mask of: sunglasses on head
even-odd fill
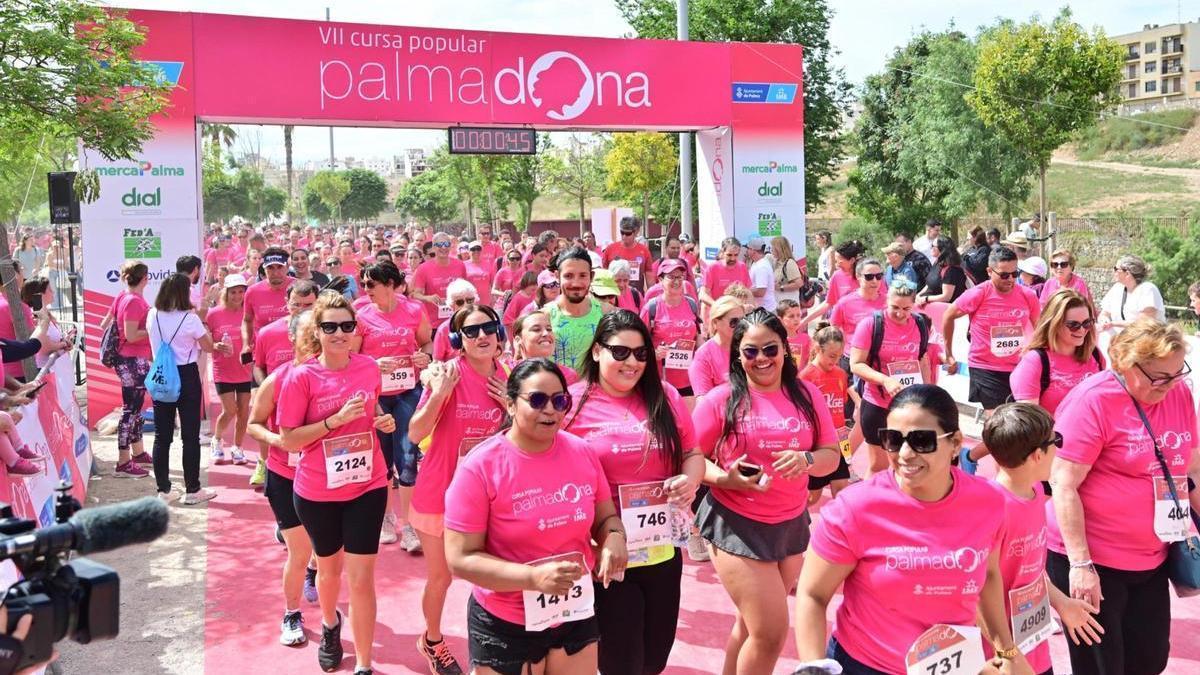
[[[650,352],[649,348],[644,345],[634,348],[614,344],[601,343],[599,345],[608,350],[613,358],[618,361],[626,361],[631,354],[638,362],[645,362],[649,359]]]
[[[1052,437],[1043,442],[1038,448],[1045,448],[1052,445],[1059,449],[1063,448],[1064,442],[1064,436],[1059,432],[1054,430]]]
[[[497,321],[490,321],[480,324],[466,325],[462,326],[459,332],[468,339],[477,339],[481,332],[486,335],[496,335],[499,329],[500,325]]]
[[[1067,261],[1063,261],[1059,262],[1051,262],[1049,267],[1056,269],[1065,269],[1070,268],[1071,264]]]
[[[1090,318],[1083,321],[1078,321],[1068,320],[1064,321],[1064,325],[1068,328],[1069,331],[1090,330],[1095,324],[1095,320]]]
[[[885,428],[880,430],[879,435],[882,446],[889,452],[898,453],[906,442],[916,453],[924,454],[933,453],[937,448],[937,440],[951,436],[955,432],[948,432],[940,435],[934,430],[912,430],[908,434],[904,434],[898,430]]]
[[[758,358],[760,353],[767,358],[774,358],[778,356],[782,347],[777,343],[773,343],[763,347],[749,346],[742,346],[741,352],[744,359],[752,361]]]
[[[1018,276],[1019,272],[1003,272],[989,269],[990,272],[998,277],[1003,280],[1007,280],[1012,279]]]
[[[317,325],[323,333],[329,335],[333,334],[339,330],[344,333],[353,333],[356,329],[358,322],[354,320],[349,321],[335,322],[321,322]]]
[[[544,410],[547,404],[551,405],[556,412],[565,412],[572,406],[573,400],[571,394],[567,392],[560,392],[552,395],[537,391],[524,394],[519,394],[517,397],[527,401],[531,408],[538,410]]]
[[[878,281],[884,278],[884,273],[865,273],[862,275],[864,280],[869,281]]]

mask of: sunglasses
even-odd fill
[[[486,335],[496,335],[500,327],[499,323],[495,321],[490,321],[482,324],[466,325],[462,326],[459,332],[468,339],[477,339],[481,332]]]
[[[456,307],[460,307],[472,302],[473,298],[458,298],[452,301],[452,305]]]
[[[739,323],[742,319],[742,317],[730,317],[727,321],[730,328],[736,328]]]
[[[329,335],[333,334],[339,330],[344,333],[351,333],[355,332],[357,325],[357,321],[352,320],[340,322],[321,322],[317,325],[323,333]]]
[[[1073,332],[1081,330],[1090,330],[1095,324],[1095,320],[1090,318],[1083,321],[1076,321],[1068,320],[1064,321],[1064,325],[1068,328],[1069,331]]]
[[[649,348],[644,345],[634,348],[620,345],[600,343],[601,346],[608,350],[613,358],[618,361],[626,361],[631,354],[638,362],[645,362],[649,359],[650,352]]]
[[[913,430],[906,435],[898,430],[885,428],[880,430],[879,435],[882,446],[889,452],[898,453],[906,442],[916,453],[925,454],[933,453],[937,448],[937,440],[951,436],[955,432],[948,432],[940,435],[934,430]]]
[[[1042,443],[1039,447],[1041,448],[1045,448],[1052,445],[1059,449],[1063,448],[1064,442],[1064,437],[1060,432],[1054,431],[1052,437]]]
[[[560,287],[559,281],[555,281],[540,285],[542,289],[556,289]]]
[[[878,281],[884,278],[884,273],[865,273],[862,275],[864,280],[869,281]]]
[[[1061,262],[1051,262],[1049,267],[1056,269],[1065,269],[1070,268],[1071,264],[1066,261]]]
[[[1122,272],[1126,271],[1125,269],[1118,266],[1114,266],[1113,269],[1114,272]]]
[[[519,263],[521,259],[520,257],[511,257],[506,260],[510,263]]]
[[[433,242],[432,246],[439,248],[449,248],[452,244],[448,241],[440,241],[438,242]]]
[[[1135,364],[1153,387],[1157,387],[1172,383],[1192,373],[1191,365],[1185,362],[1183,369],[1179,372],[1173,375],[1162,377],[1158,377],[1152,376],[1144,369],[1140,363]]]
[[[565,412],[572,406],[573,400],[571,394],[567,392],[560,392],[552,395],[541,392],[531,392],[527,394],[519,394],[517,397],[527,401],[531,408],[538,410],[544,410],[547,404],[551,405],[556,412]]]
[[[777,343],[773,343],[761,348],[754,346],[745,346],[741,348],[741,353],[744,359],[752,361],[758,358],[760,353],[767,358],[774,358],[778,356],[782,347]]]
[[[1019,272],[1002,272],[989,269],[990,272],[998,277],[1002,280],[1007,280],[1012,279],[1018,276]]]

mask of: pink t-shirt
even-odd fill
[[[294,481],[295,494],[310,501],[341,502],[350,501],[372,490],[386,487],[386,467],[373,425],[373,420],[380,393],[381,381],[378,367],[372,359],[360,354],[351,354],[347,366],[339,370],[328,369],[314,359],[293,368],[277,395],[279,406],[277,417],[280,428],[295,428],[322,421],[336,413],[353,394],[361,394],[364,398],[364,415],[326,434],[304,448]],[[362,482],[352,482],[330,488],[326,462],[344,454],[353,454],[369,448],[370,474]]]
[[[904,373],[912,373],[914,364],[920,380],[919,359],[920,331],[915,320],[910,317],[902,324],[895,321],[885,314],[883,340],[880,348],[877,371],[883,374],[900,379]],[[874,324],[873,316],[860,321],[850,341],[853,348],[860,349],[869,354]],[[863,399],[886,410],[892,399],[881,386],[871,383],[865,383],[863,390]]]
[[[398,297],[395,307],[390,312],[384,312],[374,303],[370,302],[357,311],[356,318],[358,323],[357,332],[362,338],[361,353],[376,359],[383,357],[412,356],[419,347],[417,343],[417,331],[423,318],[422,309],[419,304],[410,302]]]
[[[789,336],[788,340],[793,360],[797,367],[798,371],[803,369],[808,363],[811,352],[812,339],[804,329],[794,335]]]
[[[497,432],[504,417],[504,410],[488,395],[487,378],[475,371],[462,356],[454,360],[461,378],[444,405],[421,463],[412,499],[412,508],[423,514],[444,514],[446,492],[460,459],[481,442]],[[418,408],[426,407],[432,392],[432,386],[424,389]],[[498,361],[495,365],[496,376],[503,379],[505,374]]]
[[[146,359],[152,359],[152,348],[148,337],[140,341],[132,343],[126,342],[125,322],[130,321],[136,321],[139,329],[146,330],[146,320],[150,307],[142,296],[128,291],[122,291],[115,301],[113,315],[116,322],[119,341],[118,354],[125,357],[138,357]],[[7,307],[7,300],[2,301]],[[11,326],[11,317],[8,322]]]
[[[739,283],[749,288],[751,284],[748,269],[744,262],[738,261],[732,266],[728,266],[722,261],[715,261],[708,264],[704,273],[703,284],[712,298],[716,299],[722,296],[728,286],[732,283]]]
[[[448,321],[437,327],[434,333],[433,342],[433,360],[438,361],[448,361],[458,357],[462,353],[451,346],[449,338],[450,326],[450,322]]]
[[[205,321],[212,336],[213,341],[218,343],[227,340],[233,348],[228,356],[214,351],[211,356],[213,382],[222,383],[240,383],[252,381],[250,366],[241,362],[240,356],[243,346],[241,330],[243,310],[231,310],[219,305],[207,313]]]
[[[439,265],[436,259],[424,261],[417,269],[409,283],[409,287],[414,290],[423,289],[423,294],[438,296],[440,304],[445,302],[446,290],[451,281],[458,278],[466,278],[466,268],[462,261],[454,258],[448,258],[445,265]],[[446,320],[438,318],[438,304],[423,302],[427,316],[434,327],[438,326]]]
[[[493,303],[491,291],[494,272],[484,265],[466,261],[464,265],[466,271],[465,278],[472,283],[476,290],[479,302],[486,305],[491,306]]]
[[[661,297],[665,292],[661,283],[655,284],[645,291],[643,298],[643,303],[647,303],[654,298]],[[698,301],[698,294],[694,285],[689,281],[684,281],[684,295]]]
[[[662,345],[674,348],[680,352],[691,351],[694,357],[699,334],[699,319],[688,300],[681,297],[674,307],[670,306],[665,298],[660,298],[651,303],[645,303],[641,312],[641,318],[651,330],[652,344],[656,348]],[[685,388],[690,386],[688,375],[691,361],[677,358],[659,362],[660,371],[664,380],[676,388]],[[653,307],[654,315],[649,314]]]
[[[970,335],[969,366],[999,372],[1011,372],[1020,359],[1020,348],[1040,316],[1040,307],[1036,295],[1029,288],[1018,285],[1005,295],[997,292],[990,280],[968,290],[953,303],[956,308],[970,316]]]
[[[1153,443],[1129,397],[1112,371],[1104,371],[1088,379],[1088,386],[1074,389],[1060,404],[1055,427],[1065,438],[1056,458],[1092,466],[1078,490],[1083,506],[1086,538],[1092,560],[1099,565],[1127,571],[1142,571],[1155,568],[1165,560],[1168,546],[1156,536],[1153,525],[1156,478],[1162,480],[1162,471],[1154,455]],[[1161,403],[1143,406],[1173,477],[1186,477],[1196,445],[1197,417],[1192,392],[1184,383],[1176,383]],[[1048,506],[1049,548],[1065,555],[1066,551],[1052,508]],[[1181,502],[1188,498],[1180,492]]]
[[[494,285],[499,291],[506,292],[513,289],[514,284],[518,281],[523,273],[520,268],[515,269],[505,266],[496,272],[494,279]]]
[[[818,426],[814,439],[814,426],[792,403],[783,389],[769,393],[749,391],[750,408],[738,421],[736,432],[722,442],[721,436],[730,389],[728,384],[719,386],[698,401],[692,416],[699,449],[724,469],[729,469],[737,458],[744,454],[748,463],[760,465],[771,478],[770,486],[765,493],[725,490],[715,487],[710,491],[714,498],[740,515],[766,523],[779,523],[798,517],[806,508],[808,477],[807,473],[793,479],[783,479],[771,466],[776,460],[772,453],[784,450],[810,451],[820,447],[837,448],[836,430],[823,394],[812,383],[800,381],[813,404]]]
[[[7,298],[0,294],[0,337],[10,340],[16,340],[15,325]],[[21,360],[4,363],[4,371],[7,375],[15,377],[24,377],[24,372]],[[29,306],[22,302],[20,307],[25,317],[27,327],[32,331],[36,325],[33,313]],[[149,340],[143,342],[148,345]]]
[[[268,450],[267,466],[269,470],[280,476],[294,481],[296,468],[293,464],[299,459],[299,453],[291,453],[271,445]],[[277,402],[280,390],[294,365],[289,362],[282,365],[275,375],[274,384]],[[265,425],[269,431],[278,433],[280,408],[278,402],[274,411],[266,421]]]
[[[830,321],[832,325],[840,329],[845,337],[844,344],[844,356],[850,356],[851,340],[857,327],[862,320],[872,315],[874,311],[886,309],[886,297],[882,294],[878,294],[875,300],[867,300],[858,292],[851,292],[840,299],[830,312]]]
[[[999,564],[1004,590],[1006,613],[1010,618],[1013,612],[1008,592],[1013,589],[1027,586],[1045,575],[1047,527],[1045,512],[1047,499],[1040,482],[1034,485],[1035,496],[1027,499],[1019,497],[999,485],[994,485],[1005,499],[1003,536],[999,548]],[[1044,641],[1026,655],[1035,674],[1049,671],[1052,666],[1048,641]]]
[[[255,335],[266,325],[289,314],[286,304],[286,290],[295,280],[288,276],[285,281],[278,288],[272,287],[268,281],[261,281],[253,284],[246,290],[244,301],[245,316],[251,317],[253,330]]]
[[[1063,287],[1056,276],[1051,276],[1044,284],[1039,296],[1039,303],[1044,308],[1052,295]],[[1066,287],[1076,291],[1089,300],[1093,299],[1089,288],[1085,280],[1079,274],[1073,274]]]
[[[504,249],[498,242],[491,241],[483,243],[480,256],[481,262],[486,269],[491,270],[496,270],[496,259],[504,257]]]
[[[583,441],[567,433],[559,432],[549,450],[535,454],[522,451],[501,435],[485,440],[464,460],[445,493],[445,528],[464,533],[486,533],[485,552],[508,562],[526,563],[565,553],[582,553],[588,567],[594,569],[595,565],[590,539],[597,504],[612,499],[600,462]],[[525,620],[522,591],[499,592],[475,586],[472,591],[475,600],[490,613],[506,621],[523,625]],[[418,486],[425,469],[422,465]]]
[[[936,502],[923,502],[899,491],[892,470],[881,472],[840,492],[837,498],[825,505],[813,530],[809,551],[834,564],[855,566],[844,583],[833,634],[850,656],[870,667],[889,673],[904,674],[906,652],[923,632],[937,623],[975,626],[977,608],[986,579],[988,558],[1000,543],[1004,516],[1004,498],[986,481],[952,468],[953,486],[948,496]]]
[[[859,286],[857,278],[852,274],[846,272],[839,268],[832,275],[829,281],[828,290],[826,301],[829,306],[834,307],[840,302],[842,298],[848,296],[858,290]]]
[[[1071,355],[1065,355],[1046,349],[1050,365],[1050,374],[1049,385],[1045,393],[1041,392],[1042,363],[1039,354],[1033,350],[1025,353],[1010,376],[1010,383],[1014,401],[1035,401],[1053,415],[1065,396],[1085,379],[1102,369],[1095,359],[1090,356],[1081,364]]]
[[[580,382],[569,387],[577,407],[583,401],[583,408],[568,414],[569,427],[563,429],[584,440],[599,460],[613,495],[617,495],[619,485],[657,481],[676,475],[680,472],[666,462],[659,449],[658,441],[649,439],[650,428],[645,406],[640,395],[635,392],[623,398],[612,397],[599,386],[593,386],[586,382]],[[680,440],[681,455],[696,448],[696,440],[690,412],[675,388],[668,384],[663,388],[676,423]],[[584,394],[591,388],[584,402]]]
[[[636,313],[640,313],[639,298],[634,296],[633,289],[633,285],[625,289],[618,297],[617,304],[618,308],[628,310]]]
[[[373,302],[366,294],[354,299],[351,303],[351,307],[355,310],[356,313],[362,310],[362,309]]]
[[[269,374],[281,365],[293,360],[295,356],[295,348],[289,337],[288,329],[291,317],[285,316],[265,326],[258,333],[255,339],[253,351],[254,363],[262,369],[264,373]]]
[[[512,328],[513,325],[522,314],[522,310],[533,300],[533,296],[517,291],[511,295],[509,303],[506,305],[503,316],[503,322],[507,330]]]
[[[700,346],[694,355],[692,363],[688,371],[688,379],[695,396],[703,396],[716,387],[728,382],[730,362],[730,354],[728,348],[722,346],[714,339],[710,339]]]

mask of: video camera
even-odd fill
[[[11,635],[21,617],[30,613],[33,618],[29,633],[20,644],[22,653],[15,665],[17,669],[48,660],[52,656],[54,644],[67,636],[82,644],[117,637],[119,630],[119,576],[112,568],[85,558],[67,561],[73,550],[83,554],[113,550],[130,544],[151,542],[166,532],[169,516],[166,505],[154,497],[84,510],[70,494],[71,485],[64,481],[56,489],[56,524],[40,529],[35,521],[14,517],[11,506],[0,502],[0,560],[11,559],[25,578],[11,586],[3,596],[3,603],[7,608],[7,634]]]

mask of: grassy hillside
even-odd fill
[[[1115,117],[1107,119],[1081,133],[1079,139],[1074,145],[1075,154],[1078,159],[1085,160],[1112,159],[1112,155],[1127,155],[1136,151],[1158,148],[1180,141],[1195,122],[1199,111],[1192,109],[1180,109],[1157,112],[1150,112],[1128,117]]]

